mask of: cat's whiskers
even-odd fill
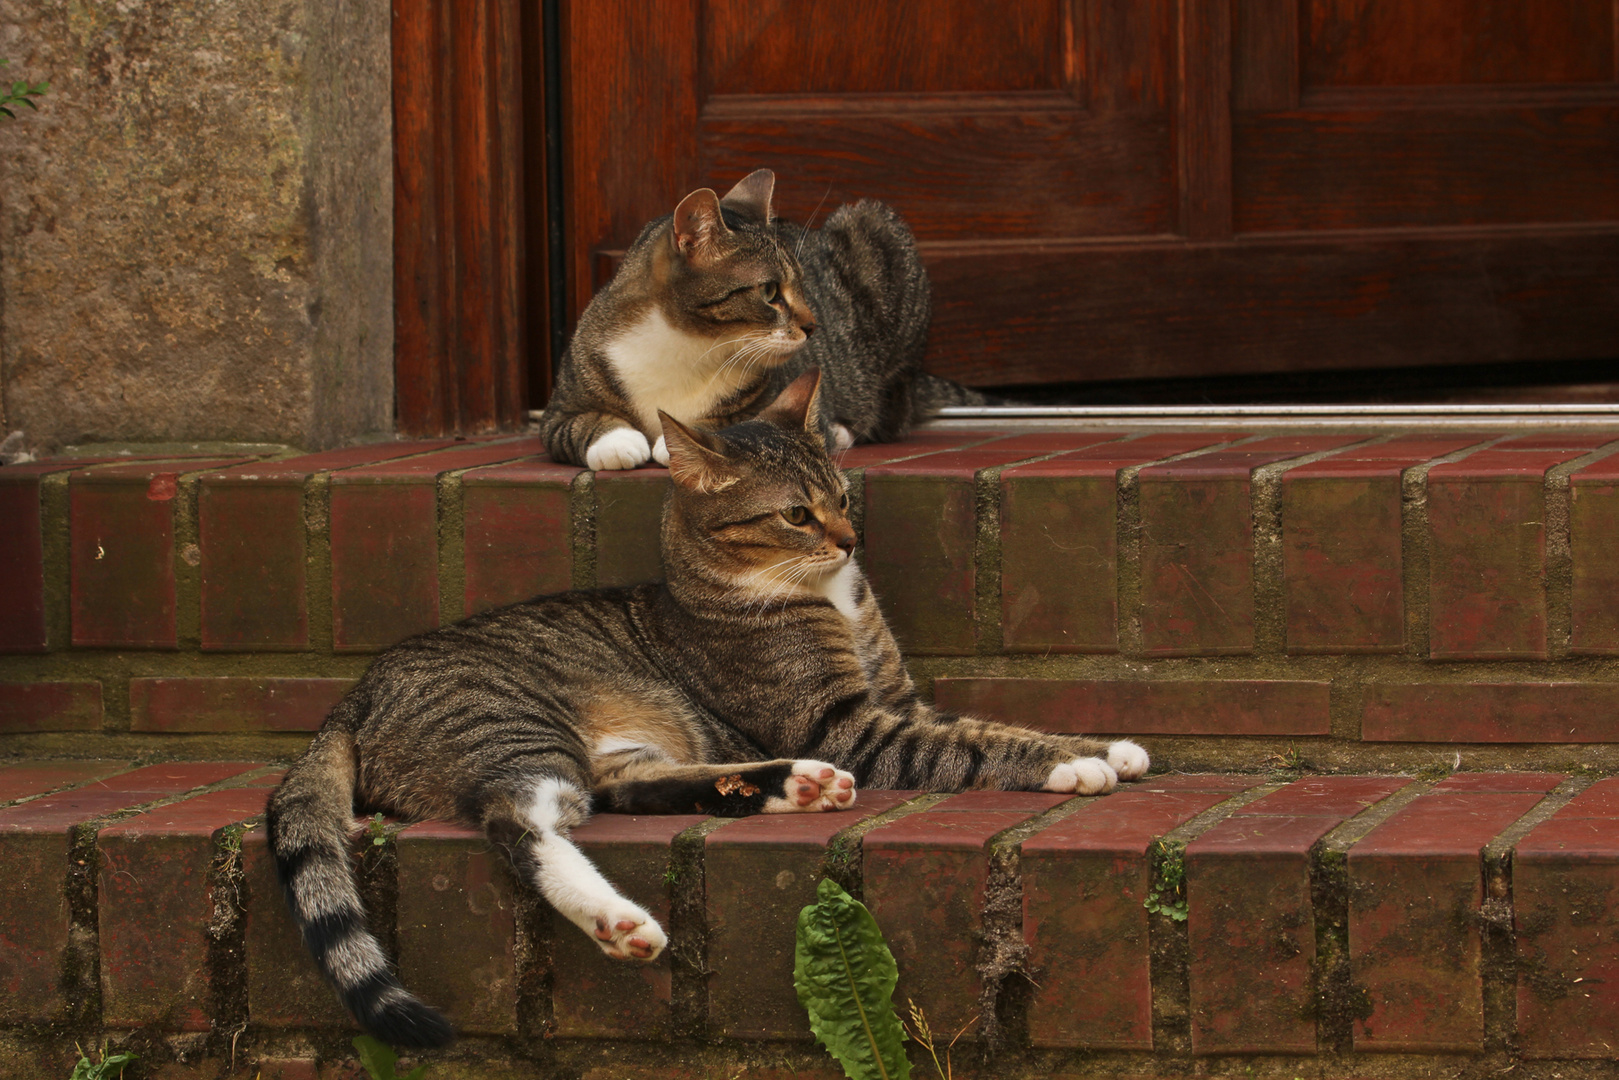
[[[793,253],[794,259],[798,260],[803,244],[813,226],[815,218],[831,191],[831,185],[829,184],[808,220],[800,236]]]

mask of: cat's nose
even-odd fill
[[[843,551],[846,556],[851,556],[856,545],[856,537],[851,533],[835,537],[835,543],[838,548]]]
[[[812,322],[801,324],[801,328],[806,338],[807,339],[817,328],[816,324]]]

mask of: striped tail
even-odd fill
[[[453,1030],[444,1016],[406,992],[390,967],[379,941],[368,931],[361,898],[348,853],[356,776],[353,737],[344,724],[327,722],[303,757],[293,765],[271,798],[267,811],[267,831],[280,882],[305,944],[323,973],[336,986],[346,1007],[368,1033],[396,1047],[438,1047],[453,1041]],[[357,710],[351,698],[340,703],[332,719],[339,720],[343,709]]]

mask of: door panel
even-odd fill
[[[567,242],[575,316],[641,226],[699,185],[722,189],[759,165],[778,171],[777,211],[803,221],[861,196],[887,200],[911,222],[934,280],[936,317],[927,364],[935,372],[983,385],[1619,356],[1619,88],[1614,81],[1614,0],[1005,0],[995,6],[971,0],[668,0],[653,19],[629,0],[562,0]]]

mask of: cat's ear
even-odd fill
[[[722,491],[736,483],[740,478],[735,467],[726,456],[724,443],[715,435],[688,427],[659,409],[671,478],[680,487],[704,494]]]
[[[822,442],[818,404],[821,375],[818,367],[811,367],[781,391],[777,398],[760,412],[760,417],[793,431],[803,431]]]
[[[714,191],[704,188],[687,195],[678,205],[673,216],[673,237],[680,254],[691,261],[701,263],[718,255],[718,239],[729,231],[723,220],[719,200]]]
[[[771,206],[775,177],[771,169],[758,169],[742,179],[720,200],[722,205],[739,212],[765,224],[769,224],[772,219]]]

